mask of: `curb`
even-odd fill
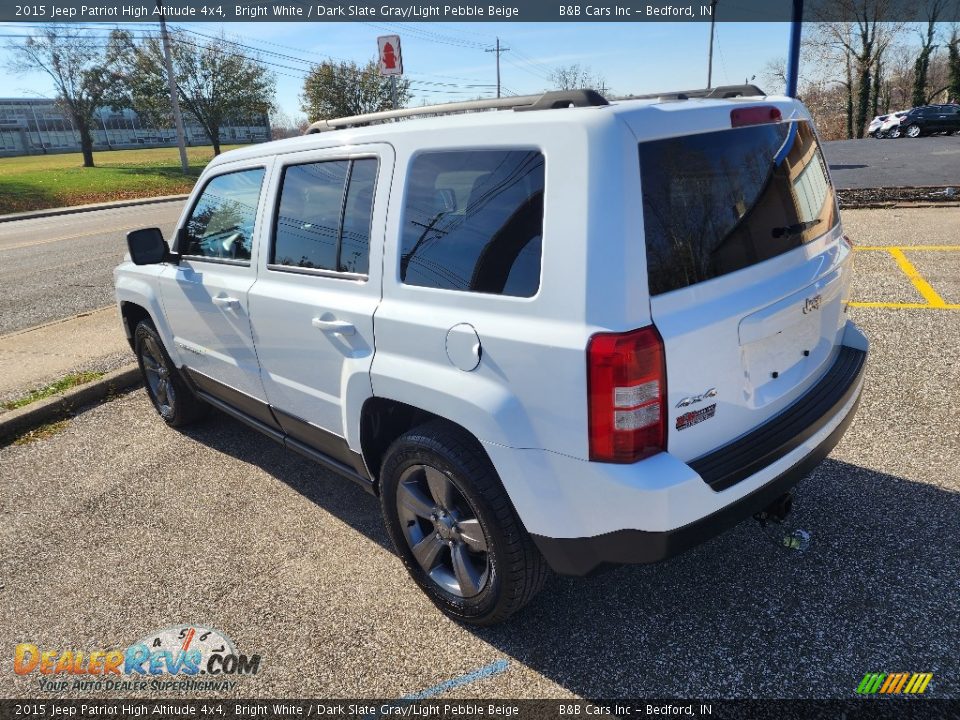
[[[70,416],[81,407],[101,401],[113,393],[126,389],[139,383],[141,378],[139,368],[135,362],[106,374],[95,381],[72,388],[64,393],[32,403],[21,408],[4,413],[0,417],[0,440],[5,440],[30,430],[42,424]]]
[[[132,206],[156,204],[184,200],[188,198],[189,194],[142,198],[102,203],[56,208],[3,215],[0,215],[0,223],[21,220],[60,216],[61,215],[112,209]]]

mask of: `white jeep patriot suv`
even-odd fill
[[[129,233],[130,258],[114,271],[120,312],[155,407],[169,426],[184,426],[212,405],[378,495],[388,532],[412,577],[442,610],[467,624],[494,624],[520,609],[540,589],[548,569],[580,576],[608,564],[652,562],[670,557],[767,508],[786,510],[790,489],[834,448],[851,421],[861,394],[868,342],[846,315],[852,255],[810,116],[801,103],[744,86],[612,103],[590,90],[412,109],[314,123],[308,135],[226,152],[207,166],[186,205],[170,248],[156,228]]]

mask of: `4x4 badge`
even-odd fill
[[[820,309],[821,301],[821,294],[818,294],[810,298],[806,298],[804,304],[802,312],[804,314],[808,314],[813,311]]]
[[[716,388],[710,388],[700,395],[683,398],[676,404],[676,408],[681,408],[689,406],[717,396],[718,392]]]

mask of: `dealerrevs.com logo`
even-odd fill
[[[229,637],[215,629],[194,625],[179,625],[151,633],[124,649],[86,649],[42,648],[35,644],[23,643],[16,646],[14,653],[14,671],[18,676],[37,674],[40,690],[49,692],[79,690],[129,691],[204,690],[219,692],[232,690],[238,683],[237,677],[255,675],[261,670],[261,656],[257,654],[246,655],[238,652]]]

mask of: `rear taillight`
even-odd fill
[[[591,337],[587,350],[590,460],[604,462],[631,463],[666,450],[666,374],[663,342],[655,327],[650,326],[626,333],[601,333]]]
[[[779,122],[782,118],[781,112],[777,107],[769,106],[754,106],[752,107],[739,107],[731,110],[731,124],[733,128],[753,125]]]
[[[842,237],[843,242],[847,245],[848,248],[853,249],[854,247],[854,243],[850,237],[845,234]]]

